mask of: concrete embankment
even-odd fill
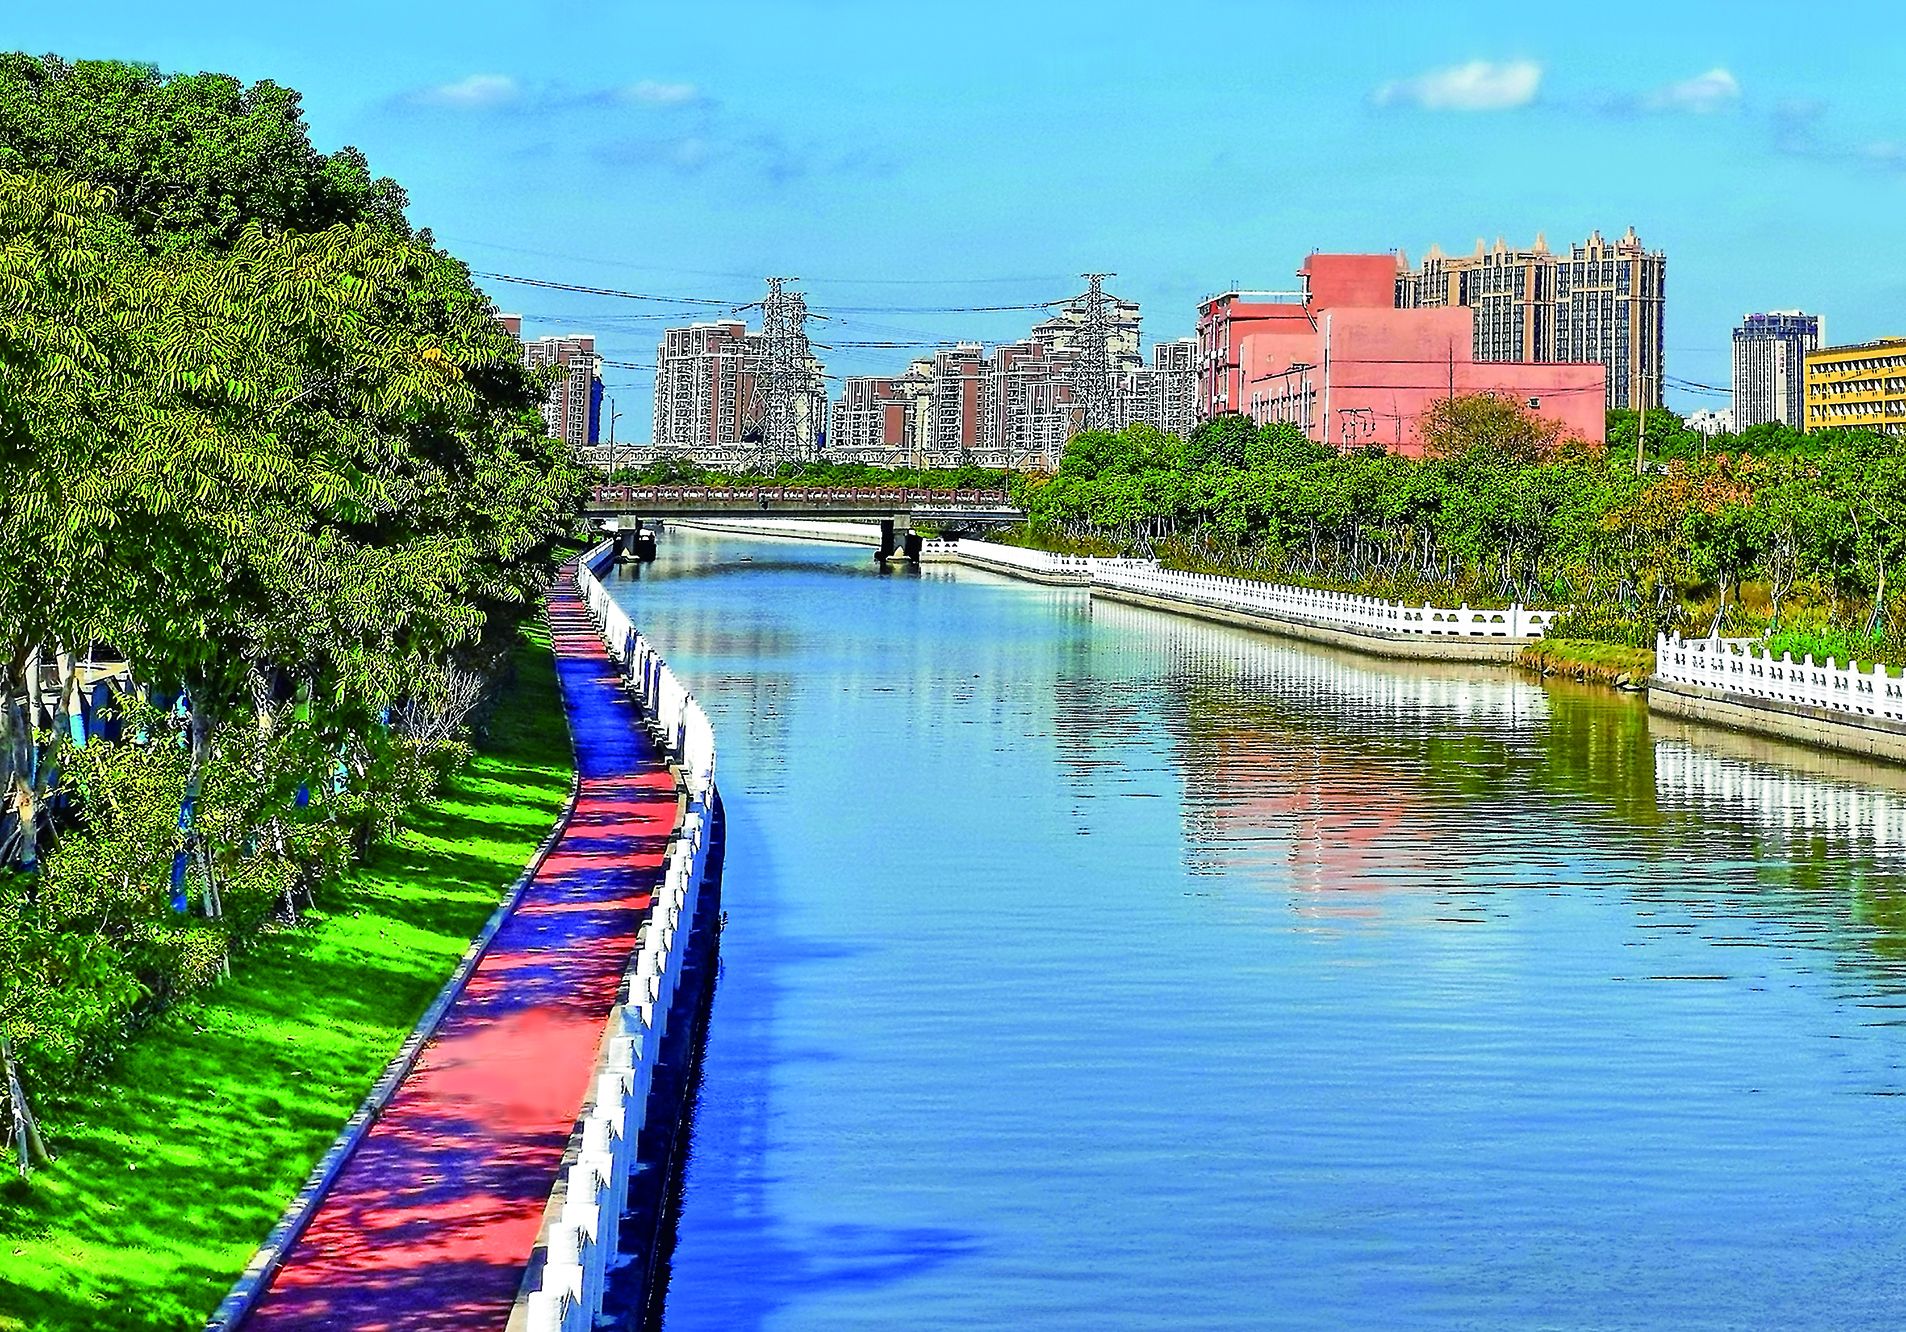
[[[1711,637],[1694,641],[1662,635],[1656,640],[1656,671],[1649,688],[1650,708],[1656,712],[1888,761],[1906,763],[1906,681],[1894,676],[1884,663],[1873,663],[1863,672],[1853,663],[1771,655],[1758,640]]]
[[[1392,659],[1509,664],[1528,640],[1444,637],[1430,638],[1353,629],[1287,616],[1276,616],[1206,604],[1187,599],[1148,595],[1127,590],[1093,587],[1092,596],[1232,625],[1307,642],[1352,650],[1370,656]]]
[[[1847,714],[1819,706],[1748,697],[1707,686],[1656,679],[1649,684],[1649,706],[1654,712],[1726,728],[1898,763],[1906,763],[1906,723],[1882,717]]]
[[[765,518],[679,519],[672,518],[665,521],[665,527],[721,534],[758,536],[879,548],[881,544],[881,528],[876,524]]]
[[[1087,588],[1090,595],[1383,658],[1505,664],[1540,634],[1551,613],[1514,607],[1499,610],[1418,606],[1229,577],[1162,570],[1152,561],[1085,558],[969,540],[927,543],[922,559],[949,561],[1039,583]]]

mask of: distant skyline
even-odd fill
[[[1725,388],[1732,328],[1744,312],[1799,308],[1824,315],[1836,343],[1906,333],[1906,111],[1897,93],[1906,45],[1894,4],[1838,3],[1829,25],[1785,5],[1654,4],[1638,22],[1606,10],[1555,10],[1538,20],[1480,4],[898,6],[854,3],[596,6],[332,4],[315,11],[218,4],[78,3],[10,15],[4,41],[34,54],[149,61],[170,72],[212,70],[296,87],[320,150],[353,144],[410,191],[410,217],[477,270],[734,304],[758,299],[769,272],[801,277],[831,374],[899,371],[915,350],[838,344],[1017,337],[1039,318],[1032,310],[951,311],[1064,300],[1087,270],[1116,272],[1107,288],[1143,304],[1145,344],[1191,333],[1199,298],[1232,285],[1286,289],[1308,251],[1469,251],[1477,240],[1556,246],[1631,227],[1669,257],[1668,373]],[[526,335],[591,331],[609,360],[651,364],[661,328],[722,307],[631,302],[489,282],[499,306],[524,313]],[[605,374],[630,439],[648,436],[650,377],[612,367]],[[1724,397],[1678,392],[1677,409],[1727,405]]]

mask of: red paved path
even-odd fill
[[[394,1098],[349,1161],[244,1327],[250,1332],[349,1332],[394,1329],[503,1329],[574,1123],[579,1116],[603,1030],[661,870],[677,807],[672,781],[647,738],[565,570],[548,602],[563,696],[579,754],[580,792],[574,817]]]

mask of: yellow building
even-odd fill
[[[1895,435],[1906,435],[1906,338],[1893,338],[1855,345],[1821,349],[1806,354],[1806,412],[1804,429],[1809,432],[1840,428],[1864,428]]]

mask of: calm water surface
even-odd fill
[[[1897,1328],[1906,1322],[1906,774],[1651,718],[1635,700],[1485,668],[1388,665],[948,567],[882,577],[864,550],[671,534],[659,560],[615,590],[714,715],[731,830],[723,953],[667,1308],[668,1331],[783,1329]]]

